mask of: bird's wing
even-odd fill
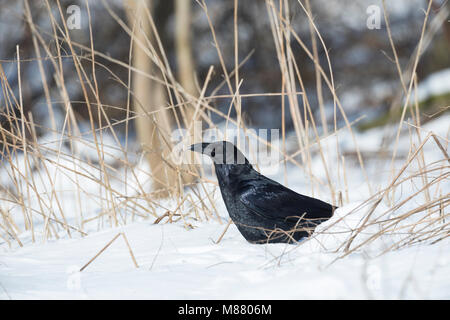
[[[240,196],[240,200],[242,204],[254,213],[268,219],[296,223],[300,217],[317,224],[331,217],[333,212],[333,206],[320,200],[299,194],[269,179],[268,180],[260,181],[247,186]]]

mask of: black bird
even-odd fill
[[[262,175],[256,171],[238,148],[228,141],[220,141],[211,143],[199,143],[190,146],[190,150],[209,156],[213,160],[222,196],[230,217],[246,240],[252,243],[293,243],[311,234],[317,225],[329,219],[333,214],[336,207],[317,199],[299,194],[276,182]]]

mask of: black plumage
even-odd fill
[[[246,240],[253,243],[293,243],[311,234],[317,225],[329,219],[333,214],[335,207],[320,200],[299,194],[280,184],[262,175],[256,171],[242,153],[231,142],[222,141],[211,143],[201,143],[192,145],[189,149],[210,156],[214,162],[215,170],[222,196],[230,217]]]

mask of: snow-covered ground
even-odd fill
[[[337,255],[322,252],[316,244],[293,246],[279,244],[263,245],[250,245],[242,237],[233,225],[219,244],[214,244],[211,239],[217,239],[224,227],[214,223],[203,223],[193,230],[186,231],[180,225],[153,225],[149,223],[136,223],[123,228],[99,232],[82,239],[65,239],[41,245],[30,245],[2,256],[0,281],[2,288],[1,298],[6,299],[215,299],[311,299],[386,298],[390,299],[407,298],[450,298],[450,241],[443,241],[432,246],[417,246],[386,254],[376,259],[365,259],[364,254],[354,254],[330,264]],[[124,240],[120,236],[110,247],[82,272],[76,272],[119,232],[125,232],[140,268],[135,268]]]
[[[62,228],[59,232],[60,238],[43,241],[44,235],[40,228],[45,223],[35,219],[35,243],[30,231],[23,231],[19,218],[15,219],[22,231],[19,235],[23,248],[10,237],[9,244],[0,237],[0,299],[183,299],[311,299],[315,298],[336,299],[349,299],[450,298],[450,236],[432,245],[427,241],[393,250],[385,250],[404,236],[401,232],[388,233],[347,255],[340,246],[360,223],[368,209],[352,211],[369,196],[365,180],[358,169],[358,162],[348,157],[345,163],[350,197],[331,219],[317,228],[315,236],[296,245],[275,244],[253,245],[246,242],[232,224],[221,241],[215,244],[227,224],[214,220],[196,219],[191,215],[171,225],[164,219],[158,224],[153,224],[154,220],[137,218],[120,227],[109,228],[107,224],[87,224],[83,230],[89,235],[82,237],[75,231],[70,239]],[[103,206],[89,197],[99,188],[91,180],[81,181],[83,189],[80,202],[73,193],[69,193],[70,185],[66,180],[73,182],[73,176],[60,174],[62,181],[61,197],[68,224],[79,226],[77,211],[82,207],[85,219],[97,215]],[[367,159],[366,164],[374,193],[389,185],[389,161],[382,160],[386,165],[380,166],[379,161]],[[311,186],[307,174],[290,164],[287,168],[289,188],[311,195]],[[386,131],[375,129],[362,134],[357,134],[356,138],[363,153],[377,150]],[[431,130],[444,139],[448,139],[450,119],[448,115],[424,125],[421,139]],[[409,181],[397,189],[398,202],[421,188],[421,181],[418,177],[414,183]],[[442,160],[442,153],[431,140],[424,148],[426,163]],[[139,268],[135,267],[125,239],[120,236],[80,273],[79,269],[87,263],[119,233],[125,233]],[[226,221],[227,213],[216,186],[207,184],[207,191],[217,190],[212,195],[219,214]],[[353,247],[379,232],[379,224],[368,228],[354,240]],[[339,136],[341,152],[352,151],[352,137],[343,131]],[[410,136],[406,133],[401,137],[399,153],[412,154]],[[318,179],[325,180],[320,158],[313,159],[311,170]],[[450,184],[447,178],[431,188],[432,193],[448,194]],[[404,213],[423,202],[420,197],[412,199],[393,215]],[[20,208],[2,200],[0,209],[21,216]],[[330,137],[329,145],[322,141],[331,158],[334,149],[335,137]],[[389,208],[383,201],[372,216],[380,216]],[[328,201],[326,186],[314,195]],[[284,172],[282,167],[274,178],[284,184]],[[334,181],[344,171],[335,170],[329,173]],[[164,207],[175,208],[179,204],[166,200]],[[48,184],[36,182],[39,187],[50,193]],[[343,191],[342,176],[335,186]],[[29,202],[32,207],[39,208],[35,198]],[[444,202],[444,215],[448,215],[448,201]],[[395,163],[396,170],[400,169],[404,159]],[[415,161],[406,172],[415,172]],[[2,171],[2,181],[8,180],[6,173]],[[156,214],[161,215],[165,210],[159,207]]]

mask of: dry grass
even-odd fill
[[[145,73],[94,49],[94,40],[90,23],[90,47],[72,41],[60,4],[56,2],[60,17],[55,17],[49,2],[45,0],[52,31],[43,30],[33,22],[27,0],[23,18],[30,27],[36,59],[26,63],[38,63],[52,127],[44,128],[34,122],[31,114],[24,114],[21,85],[26,79],[20,79],[22,63],[18,47],[16,63],[19,76],[19,95],[14,94],[7,76],[0,63],[0,78],[3,96],[4,116],[9,128],[1,127],[2,157],[0,168],[4,183],[0,188],[0,239],[10,245],[24,246],[19,237],[26,231],[30,232],[33,242],[75,235],[87,236],[86,225],[96,223],[98,229],[123,225],[138,218],[153,219],[155,223],[180,222],[191,229],[193,220],[221,220],[215,205],[217,191],[204,176],[203,169],[190,168],[188,173],[199,177],[199,183],[190,185],[191,192],[181,192],[174,200],[177,204],[173,210],[150,189],[152,174],[140,163],[141,153],[132,151],[128,137],[128,123],[139,117],[155,117],[150,113],[130,109],[130,101],[134,96],[130,83],[130,74],[135,72],[162,84],[173,98],[164,108],[173,112],[178,128],[194,126],[184,112],[176,113],[179,109],[194,108],[194,115],[210,128],[215,128],[210,115],[215,114],[241,129],[244,134],[265,144],[279,152],[283,163],[285,183],[288,183],[287,162],[293,166],[288,170],[307,176],[311,194],[341,206],[350,202],[351,186],[348,178],[355,174],[363,177],[370,196],[346,216],[364,212],[359,224],[343,232],[345,236],[336,250],[343,257],[388,235],[395,239],[380,254],[419,242],[435,243],[449,236],[449,193],[445,186],[449,178],[448,139],[422,129],[418,107],[416,69],[423,51],[423,42],[434,31],[427,28],[431,2],[425,15],[418,47],[411,58],[414,62],[409,72],[403,72],[398,60],[387,16],[386,24],[402,91],[399,98],[405,98],[402,115],[396,131],[390,169],[391,177],[379,190],[371,182],[357,137],[336,92],[332,68],[332,62],[308,2],[297,1],[310,23],[312,50],[292,27],[289,16],[291,1],[265,1],[280,69],[281,90],[274,93],[241,93],[239,89],[242,82],[239,70],[252,53],[240,60],[238,56],[239,34],[238,15],[239,1],[235,0],[234,23],[234,70],[227,70],[217,35],[205,1],[197,1],[208,20],[214,45],[220,62],[219,71],[212,67],[204,83],[198,86],[198,95],[194,96],[180,85],[174,76],[160,41],[153,47],[150,41],[139,44],[158,68],[162,78]],[[247,128],[242,116],[242,105],[248,96],[280,96],[280,111],[283,115],[281,149],[263,140]],[[297,43],[308,56],[315,69],[322,135],[318,129],[302,78],[302,71],[296,62],[292,42]],[[121,85],[129,97],[127,106],[109,106],[101,103],[95,69],[104,69]],[[84,97],[84,101],[71,101],[67,89],[62,60],[71,57]],[[43,59],[51,61],[61,101],[51,101],[50,90],[42,65]],[[350,134],[357,166],[350,167],[348,157],[342,153],[339,138],[344,131]],[[285,117],[286,107],[290,108],[295,134],[296,150],[288,152]],[[90,130],[83,132],[72,105],[82,102],[88,109]],[[233,118],[211,107],[211,102],[223,98],[232,99],[229,110],[235,108],[237,117]],[[333,124],[327,124],[322,94],[327,90],[332,95],[334,104]],[[95,58],[99,57],[128,70],[128,79],[121,79]],[[409,135],[410,146],[406,160],[399,157],[399,138]],[[105,111],[109,108],[125,110],[127,117],[121,120],[111,120]],[[215,72],[224,76],[223,82],[208,95],[210,78]],[[424,147],[439,149],[442,158],[431,161],[426,159]],[[132,31],[104,1],[105,8],[131,37]],[[64,123],[58,127],[53,108],[59,104],[64,113]],[[312,161],[320,161],[326,180],[319,179],[313,168]],[[115,128],[124,123],[127,129],[125,142],[121,142]],[[322,67],[318,59],[318,52],[326,53],[327,65]],[[404,131],[406,111],[411,111],[412,121]],[[73,188],[69,190],[62,189],[61,179],[68,181]],[[51,49],[44,37],[53,37],[56,48]],[[222,86],[226,86],[229,94],[215,95]],[[406,196],[398,196],[402,189],[415,190]],[[37,128],[46,135],[45,142],[36,135]],[[61,52],[61,41],[70,48],[70,52]],[[68,219],[68,209],[76,213],[74,219]],[[338,118],[342,118],[346,126],[338,128]],[[76,207],[66,208],[66,201],[74,203]],[[188,169],[180,167],[176,170],[180,175]],[[42,223],[44,229],[36,230],[37,222]],[[166,186],[170,194],[176,186]],[[155,38],[160,39],[153,23]],[[91,70],[87,70],[84,62],[89,62]],[[410,104],[411,92],[416,99]],[[382,202],[388,209],[379,209]],[[303,102],[303,109],[299,104],[299,96]],[[98,208],[94,215],[92,207]],[[404,163],[397,169],[400,160]],[[171,128],[157,128],[167,131]]]

